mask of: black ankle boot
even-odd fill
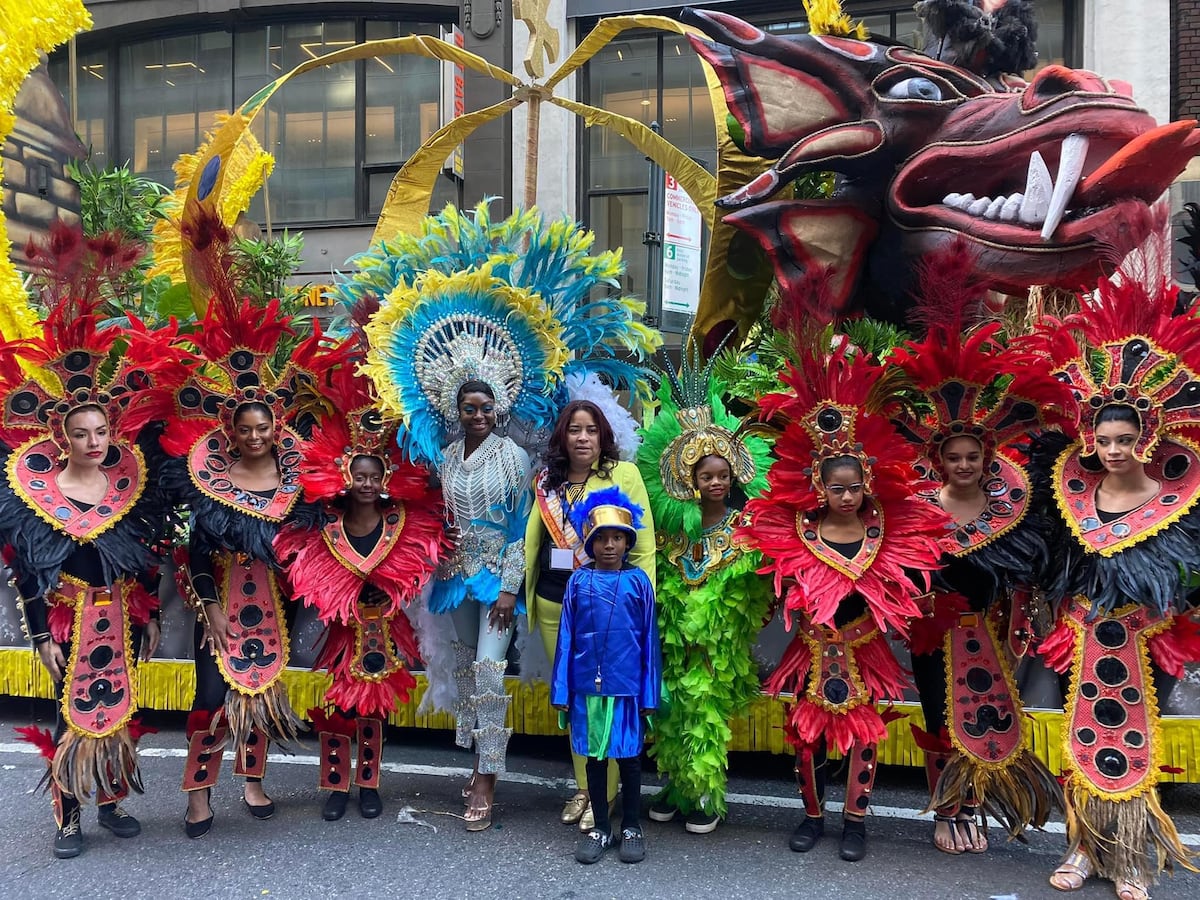
[[[824,817],[807,817],[794,831],[789,841],[789,846],[792,851],[802,853],[812,850],[824,833]]]
[[[348,797],[348,792],[344,791],[331,791],[324,805],[322,812],[322,816],[325,821],[336,821],[340,819],[344,816],[347,807]]]
[[[867,850],[865,823],[861,820],[846,819],[844,823],[840,849],[840,856],[842,860],[854,862],[862,860],[866,856]]]

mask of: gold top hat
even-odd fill
[[[615,505],[596,506],[589,514],[586,538],[590,538],[594,532],[601,528],[612,527],[621,529],[635,536],[636,532],[632,524],[632,516],[628,509]]]

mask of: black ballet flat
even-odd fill
[[[210,832],[214,821],[215,815],[211,810],[211,788],[205,788],[210,805],[210,815],[205,819],[198,822],[188,822],[186,811],[184,822],[186,836],[191,839],[200,838]]]
[[[269,819],[275,814],[276,808],[275,804],[272,800],[263,805],[254,805],[249,803],[243,795],[242,803],[247,807],[253,817],[260,820],[265,820]]]

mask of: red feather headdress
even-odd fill
[[[384,468],[380,499],[406,500],[425,498],[429,474],[425,468],[405,460],[397,442],[398,422],[384,420],[377,407],[369,379],[357,374],[352,363],[336,365],[324,374],[322,391],[331,414],[323,415],[311,438],[302,445],[303,460],[300,467],[300,480],[309,501],[328,501],[346,492],[352,484],[350,466],[355,457],[366,456],[378,459]],[[346,348],[358,347],[358,341],[351,338]]]
[[[1056,379],[1046,358],[1027,349],[1005,347],[998,337],[1002,325],[995,322],[969,331],[966,322],[971,307],[982,304],[984,287],[977,278],[971,253],[956,242],[947,250],[928,255],[919,266],[921,293],[916,318],[928,327],[922,341],[910,341],[893,353],[889,361],[899,366],[932,407],[925,415],[902,415],[893,422],[904,437],[919,447],[932,465],[942,470],[941,448],[946,441],[959,436],[973,437],[983,448],[985,472],[997,449],[1036,430],[1051,427],[1069,427],[1074,420],[1074,401],[1069,391]]]
[[[768,562],[762,571],[774,573],[777,594],[785,578],[796,579],[786,601],[788,608],[803,611],[820,624],[831,624],[839,603],[854,591],[864,596],[878,625],[906,632],[908,619],[921,614],[915,598],[928,589],[914,582],[909,572],[927,573],[939,567],[938,539],[944,535],[948,517],[930,504],[914,502],[918,480],[915,448],[899,440],[883,411],[892,405],[892,382],[885,370],[846,344],[828,354],[816,350],[799,353],[782,378],[791,392],[768,395],[760,400],[761,416],[788,422],[774,447],[778,460],[769,472],[767,492],[746,504],[750,520],[743,532]],[[825,497],[819,471],[822,461],[844,455],[856,457],[862,465],[865,497],[863,518],[867,529],[863,552],[852,562],[822,551],[817,529]]]
[[[1095,417],[1105,407],[1113,404],[1130,406],[1138,412],[1142,428],[1132,456],[1141,463],[1150,461],[1161,438],[1173,432],[1196,434],[1200,426],[1200,311],[1196,305],[1183,315],[1176,315],[1178,290],[1165,274],[1126,270],[1100,280],[1096,292],[1080,296],[1082,310],[1061,321],[1047,320],[1024,344],[1048,358],[1057,377],[1068,387],[1078,406],[1078,429],[1084,457],[1095,453]]]
[[[174,331],[148,332],[140,321],[132,320],[130,329],[101,324],[102,285],[119,276],[139,259],[144,247],[108,233],[87,240],[80,229],[57,222],[52,226],[50,239],[44,246],[31,240],[24,251],[27,259],[36,266],[43,300],[49,308],[40,336],[0,344],[0,394],[5,397],[0,424],[13,447],[37,433],[44,433],[62,455],[70,449],[64,426],[71,413],[83,407],[96,407],[103,411],[115,439],[133,440],[144,421],[131,417],[126,422],[124,414],[152,385],[165,357],[164,348]],[[119,343],[127,343],[118,357],[113,358]]]

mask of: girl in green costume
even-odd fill
[[[734,537],[743,515],[728,505],[734,482],[750,497],[765,489],[770,450],[763,439],[734,437],[740,422],[723,408],[721,383],[709,379],[711,367],[686,358],[678,374],[669,366],[659,393],[660,407],[652,425],[645,431],[637,459],[657,526],[657,604],[663,663],[662,681],[668,701],[659,711],[649,752],[669,781],[650,809],[650,819],[664,823],[683,813],[689,833],[711,833],[726,814],[727,746],[732,734],[728,720],[744,708],[761,689],[751,650],[773,600],[769,582],[755,574],[761,558]]]

